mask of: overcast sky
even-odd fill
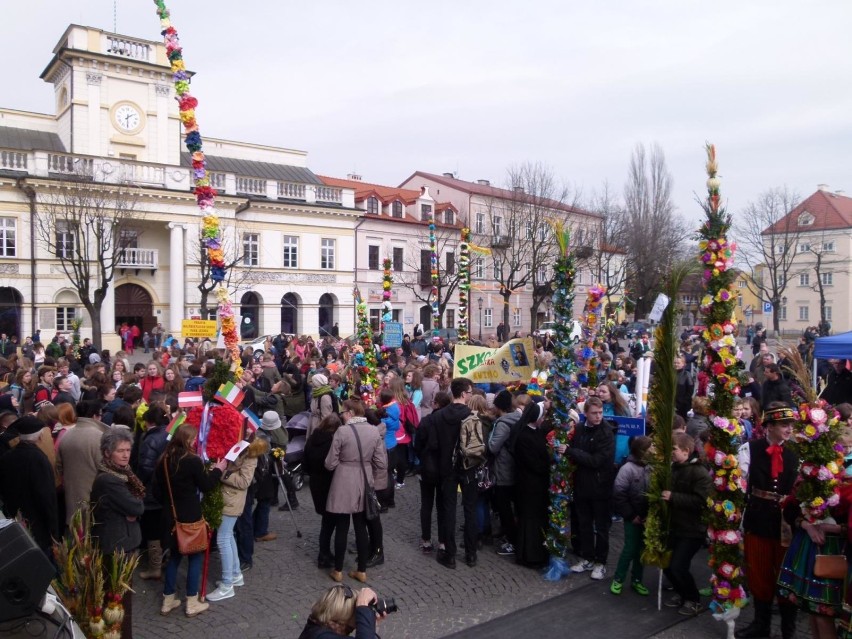
[[[456,171],[461,179],[504,182],[508,165],[539,160],[588,195],[606,181],[621,193],[631,149],[639,142],[661,144],[674,177],[675,201],[681,213],[695,219],[700,213],[692,195],[704,190],[703,145],[706,139],[717,144],[723,188],[730,210],[737,211],[766,188],[787,184],[806,197],[821,183],[852,193],[852,2],[785,0],[612,0],[597,2],[475,0],[381,1],[168,0],[173,22],[180,34],[188,67],[198,73],[192,85],[203,135],[307,150],[314,172],[343,177],[352,170],[372,182],[397,185],[417,169],[432,172]],[[113,30],[113,0],[5,0],[0,25],[2,107],[52,113],[52,90],[38,78],[69,22]],[[117,32],[159,41],[159,25],[152,0],[118,0]]]

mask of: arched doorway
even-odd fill
[[[115,318],[116,326],[126,323],[130,326],[138,326],[141,332],[151,331],[157,323],[153,313],[153,301],[146,289],[136,284],[128,283],[115,288]],[[103,326],[102,331],[113,331],[116,327]]]
[[[319,299],[318,319],[319,333],[320,337],[324,337],[332,334],[331,330],[335,320],[334,316],[335,310],[335,299],[333,295],[325,293]]]
[[[299,298],[295,293],[287,293],[282,297],[281,304],[281,333],[297,335],[298,323],[297,324],[300,301]]]
[[[427,304],[420,307],[419,316],[419,323],[423,325],[424,334],[429,332],[432,327],[432,310],[431,306]]]
[[[259,311],[260,301],[258,295],[253,292],[247,292],[242,297],[240,303],[240,315],[241,313],[240,328],[241,338],[245,340],[257,338],[259,334]]]
[[[10,338],[17,335],[19,343],[23,341],[20,332],[20,323],[23,300],[21,293],[17,289],[10,287],[0,287],[0,333],[4,333]]]

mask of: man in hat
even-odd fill
[[[19,512],[27,522],[29,529],[36,542],[49,558],[52,558],[52,540],[59,537],[58,510],[53,468],[47,457],[38,446],[44,424],[34,416],[25,416],[12,423],[9,430],[18,433],[19,443],[0,459],[0,492],[3,502],[3,512],[7,517],[14,518]]]
[[[798,456],[784,444],[790,439],[797,414],[783,402],[772,402],[764,412],[763,421],[766,434],[764,439],[751,441],[741,447],[738,456],[740,469],[747,480],[747,505],[743,519],[745,563],[748,567],[748,586],[754,601],[754,618],[751,624],[735,632],[737,639],[770,637],[772,599],[776,594],[776,584],[791,535],[790,529],[782,517],[782,502],[791,492],[797,476]],[[783,639],[793,638],[796,622],[796,607],[779,598]]]

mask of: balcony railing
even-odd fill
[[[342,190],[338,188],[323,186],[316,186],[316,200],[319,202],[338,203],[342,202]]]
[[[93,174],[93,162],[92,158],[84,158],[61,154],[48,154],[48,168],[49,172],[65,175],[78,175],[91,177]]]
[[[277,187],[277,193],[280,198],[303,200],[305,199],[305,184],[285,182],[278,182]]]
[[[27,154],[23,152],[3,150],[0,150],[0,169],[23,171],[27,171]]]
[[[238,194],[266,195],[267,191],[267,180],[257,178],[241,177],[238,176],[236,180],[236,189]]]
[[[140,185],[146,185],[165,186],[165,170],[163,166],[128,162],[124,161],[118,165],[119,171],[119,179],[122,181]],[[105,172],[107,163],[104,166]]]
[[[145,269],[156,270],[158,267],[158,249],[153,249],[126,248],[122,250],[118,260],[118,268]]]
[[[107,35],[107,53],[113,55],[125,57],[146,62],[150,61],[151,47],[146,43],[140,42],[125,38],[112,35]]]

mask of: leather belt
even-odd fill
[[[767,491],[755,488],[751,488],[751,494],[756,497],[774,502],[779,503],[788,496],[769,491]]]

